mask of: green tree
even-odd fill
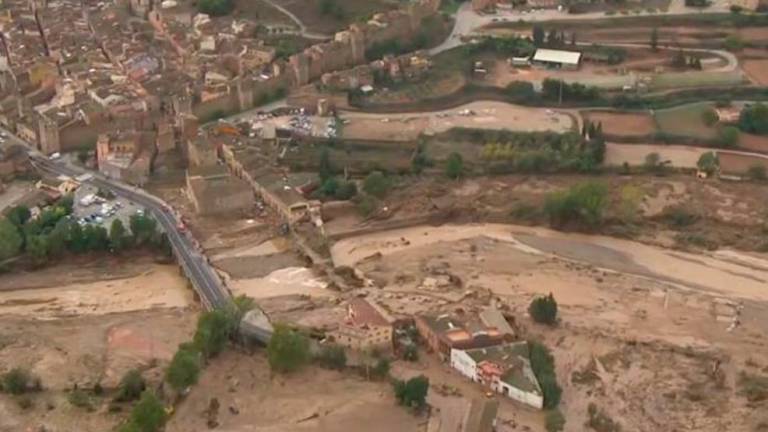
[[[562,390],[557,381],[554,362],[554,359],[547,347],[540,343],[531,341],[529,344],[531,367],[542,390],[544,401],[544,407],[548,409],[552,409],[556,408],[560,401]]]
[[[544,45],[546,33],[543,27],[537,24],[533,26],[532,34],[533,42],[536,47],[539,47]]]
[[[644,161],[644,166],[647,171],[652,172],[660,173],[664,168],[664,163],[662,162],[660,154],[656,152],[653,152],[646,155]]]
[[[280,324],[275,326],[274,331],[267,348],[268,359],[271,368],[276,371],[281,372],[291,372],[297,370],[308,362],[310,355],[308,338],[300,333],[284,325]]]
[[[426,398],[429,387],[429,379],[423,375],[419,375],[419,376],[412,378],[407,381],[395,380],[393,384],[395,396],[399,404],[413,409],[417,411],[421,410],[426,404]]]
[[[322,366],[329,369],[341,370],[346,367],[347,359],[345,350],[342,346],[335,344],[327,344],[322,346],[316,358],[317,362]]]
[[[67,247],[67,240],[69,235],[70,225],[74,223],[67,219],[61,219],[48,235],[48,248],[49,256],[58,257],[64,253]]]
[[[380,171],[373,171],[364,179],[363,186],[363,190],[368,194],[382,199],[388,192],[390,185],[389,179]]]
[[[446,165],[446,174],[449,178],[454,179],[460,178],[463,174],[464,167],[463,164],[463,158],[459,153],[453,152],[448,157]]]
[[[136,214],[131,216],[129,220],[129,226],[134,242],[138,246],[142,246],[150,243],[157,235],[157,223],[153,218],[147,215],[140,215]]]
[[[215,16],[223,16],[229,14],[234,8],[235,4],[233,0],[198,0],[198,8],[200,12],[210,15]]]
[[[593,229],[600,225],[603,219],[603,214],[608,202],[608,189],[604,183],[591,181],[575,185],[565,191],[554,193],[547,197],[543,211],[548,215],[552,227],[562,227],[570,224]]]
[[[31,213],[29,209],[25,206],[15,206],[9,210],[6,216],[9,221],[18,227],[22,226],[31,218]]]
[[[556,324],[558,308],[556,300],[554,298],[552,292],[547,296],[535,298],[530,304],[528,310],[533,320],[539,323],[550,325],[550,326]]]
[[[74,223],[69,226],[68,234],[67,239],[67,244],[70,251],[77,253],[81,253],[86,251],[88,246],[82,227],[78,223]]]
[[[16,256],[20,253],[23,242],[23,239],[17,227],[7,219],[0,219],[0,261]]]
[[[120,381],[118,393],[114,400],[125,402],[139,399],[146,387],[146,383],[140,372],[136,369],[132,369],[125,374]]]
[[[226,311],[219,309],[202,313],[198,320],[197,329],[193,339],[195,345],[206,358],[213,357],[221,353],[226,345],[233,330],[233,325]]]
[[[709,177],[716,173],[719,167],[719,160],[717,156],[714,152],[707,152],[702,154],[699,158],[697,162],[697,166],[699,170],[705,172]]]
[[[184,390],[197,382],[200,373],[201,365],[199,352],[188,346],[181,345],[172,359],[166,371],[166,379],[171,386],[178,391]]]
[[[719,134],[719,140],[722,146],[728,148],[733,148],[737,146],[739,141],[739,130],[735,127],[731,126],[727,126],[720,129]]]
[[[329,178],[333,177],[334,173],[335,172],[330,160],[330,152],[328,148],[324,147],[321,151],[320,158],[319,167],[318,171],[321,182],[325,182]]]
[[[27,238],[26,250],[35,265],[41,266],[46,264],[48,261],[49,252],[48,247],[48,237],[45,235],[36,235]]]
[[[654,52],[658,50],[658,28],[654,27],[651,32],[650,39],[650,44],[651,48]]]
[[[118,252],[124,249],[126,245],[128,239],[126,230],[121,220],[116,218],[112,223],[110,227],[109,236],[109,241],[110,247],[113,251]]]
[[[745,132],[761,135],[768,135],[768,105],[761,103],[757,103],[746,107],[741,111],[739,121],[739,128]]]
[[[92,225],[88,224],[83,230],[83,236],[86,250],[91,251],[100,251],[107,250],[109,245],[109,236],[106,229],[99,225]]]
[[[65,195],[57,202],[56,207],[63,209],[65,215],[71,214],[73,210],[74,202],[74,197],[71,193]]]
[[[640,209],[640,205],[644,195],[643,191],[638,187],[631,185],[625,185],[621,191],[621,197],[618,211],[619,215],[623,222],[628,223],[633,223],[637,221]]]
[[[157,432],[161,430],[167,419],[167,415],[164,406],[154,393],[147,389],[142,395],[139,401],[132,410],[129,422],[133,424],[134,429],[127,429],[142,432]]]

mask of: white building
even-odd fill
[[[452,367],[471,380],[488,386],[494,391],[531,406],[539,409],[543,408],[543,395],[538,382],[530,366],[528,342],[518,342],[484,348],[464,350],[452,349],[450,362]]]
[[[537,50],[532,59],[533,63],[538,65],[563,69],[574,70],[579,68],[581,59],[581,52],[559,50],[545,49],[537,49]]]

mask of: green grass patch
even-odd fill
[[[713,127],[707,126],[704,122],[704,112],[708,111],[713,106],[709,103],[697,103],[664,110],[659,110],[654,113],[654,118],[659,130],[666,134],[688,136],[703,139],[712,139],[717,137],[717,130]]]

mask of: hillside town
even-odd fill
[[[469,0],[85,0],[7,0],[0,4],[0,432],[350,431],[477,432],[765,431],[768,427],[768,5],[760,0],[628,0],[616,2]]]

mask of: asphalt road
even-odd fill
[[[108,179],[85,170],[78,170],[61,162],[54,162],[41,155],[29,154],[33,161],[41,169],[56,174],[61,174],[74,177],[84,174],[93,174],[92,178],[86,182],[99,188],[111,190],[112,192],[146,208],[147,212],[153,216],[167,236],[179,260],[196,289],[206,307],[210,309],[225,306],[231,303],[231,297],[219,278],[208,263],[206,257],[198,251],[192,238],[186,231],[182,231],[179,227],[180,222],[170,207],[159,199],[139,189]]]

